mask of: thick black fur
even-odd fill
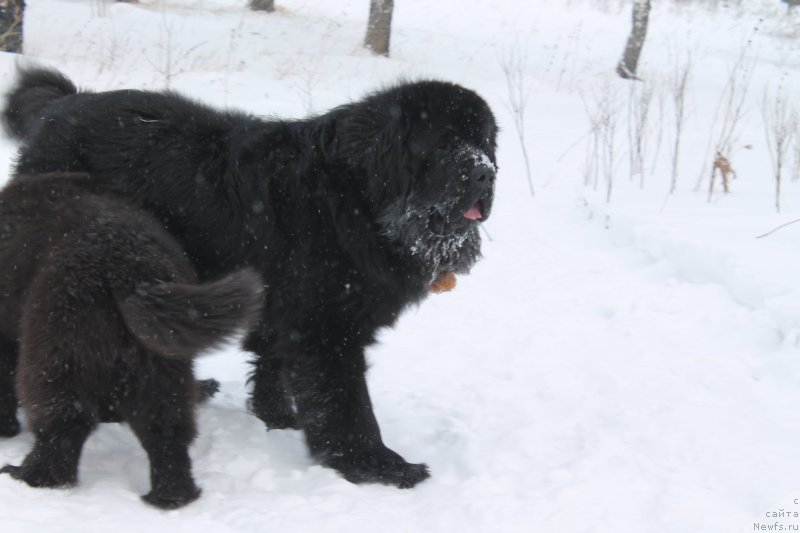
[[[156,215],[185,248],[201,279],[210,279],[247,266],[257,268],[267,285],[264,313],[244,346],[255,353],[251,409],[271,428],[301,427],[313,456],[354,482],[381,482],[409,488],[429,476],[425,465],[408,463],[383,444],[367,390],[364,353],[379,328],[394,324],[402,310],[426,297],[430,283],[446,272],[466,273],[481,255],[477,211],[485,220],[491,209],[494,188],[496,123],[484,99],[463,87],[440,81],[405,82],[319,116],[297,121],[266,120],[238,112],[214,110],[173,93],[128,90],[99,93],[81,92],[58,72],[35,68],[22,71],[4,112],[6,127],[24,141],[17,165],[17,174],[63,171],[89,171],[98,187],[124,195]]]
[[[216,383],[194,381],[192,358],[257,320],[261,310],[262,282],[253,270],[241,270],[215,282],[197,284],[195,271],[180,246],[153,216],[126,201],[91,192],[92,180],[85,176],[58,174],[19,178],[0,193],[0,335],[3,339],[0,359],[5,367],[2,386],[2,432],[9,436],[20,429],[14,414],[16,404],[9,380],[17,350],[16,389],[35,439],[34,447],[20,466],[7,466],[0,470],[37,488],[75,485],[82,444],[99,422],[128,422],[149,456],[152,490],[142,498],[160,508],[175,508],[194,500],[200,493],[192,478],[188,446],[195,436],[194,403],[216,392]]]

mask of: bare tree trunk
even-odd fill
[[[0,51],[4,51],[18,53],[22,53],[23,43],[23,21],[25,5],[24,0],[0,0]]]
[[[625,79],[639,79],[637,75],[638,64],[642,48],[644,44],[647,30],[651,5],[650,0],[634,0],[632,17],[633,21],[632,30],[628,38],[622,60],[621,60],[616,69],[618,74]]]
[[[257,11],[274,12],[275,8],[274,4],[274,0],[250,0],[249,5],[250,9]]]
[[[675,121],[675,139],[673,152],[670,194],[674,194],[677,188],[678,168],[681,142],[685,117],[685,104],[686,90],[692,66],[691,56],[682,67],[676,64],[673,78],[671,88],[674,105]]]
[[[393,0],[370,0],[370,8],[368,26],[364,46],[376,54],[388,56],[391,30],[391,22],[393,10]]]
[[[793,142],[793,138],[797,131],[796,112],[784,98],[780,87],[776,96],[772,98],[765,90],[764,101],[762,111],[764,120],[766,139],[776,180],[775,193],[775,206],[778,214],[781,210],[781,197],[783,168],[789,148]]]

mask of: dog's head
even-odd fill
[[[367,179],[364,190],[382,234],[417,260],[424,273],[434,279],[442,272],[466,273],[480,256],[480,236],[478,227],[491,213],[497,167],[495,155],[497,128],[494,117],[485,101],[471,90],[449,83],[434,80],[403,84],[374,94],[351,107],[340,131],[340,148],[351,164],[365,170]]]

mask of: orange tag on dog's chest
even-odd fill
[[[456,284],[456,275],[452,272],[445,272],[438,277],[436,281],[429,285],[431,292],[436,293],[448,292],[454,288]]]

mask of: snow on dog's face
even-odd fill
[[[497,126],[489,107],[476,93],[449,83],[428,81],[406,84],[373,95],[364,101],[345,131],[344,139],[352,161],[358,153],[359,162],[367,171],[368,181],[365,191],[374,209],[382,234],[415,259],[424,273],[435,279],[443,272],[467,273],[480,256],[480,237],[478,225],[489,217],[493,203],[495,178],[497,169],[495,155]],[[353,144],[359,144],[356,153]]]

